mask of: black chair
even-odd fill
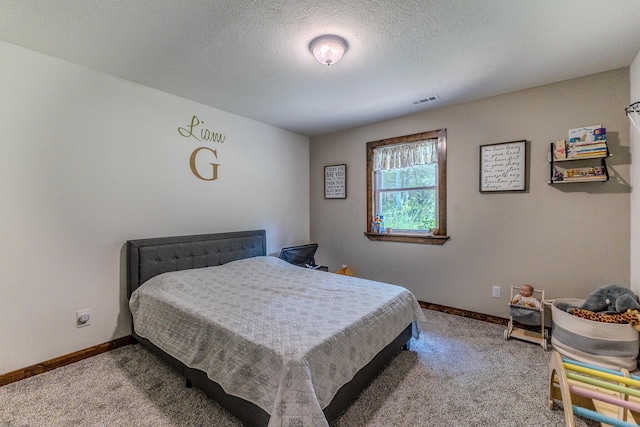
[[[318,243],[313,243],[309,244],[283,248],[280,253],[279,258],[294,265],[307,268],[318,269],[323,269],[322,266],[317,265],[314,258],[318,247]]]

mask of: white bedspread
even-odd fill
[[[148,280],[132,294],[130,301],[136,332],[188,366],[202,370],[228,393],[252,402],[271,415],[269,426],[328,426],[322,410],[328,405],[339,388],[346,383],[381,350],[412,322],[425,320],[416,298],[407,290],[398,286],[293,266],[275,257],[256,257],[229,263],[221,266],[166,273]]]

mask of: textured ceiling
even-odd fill
[[[287,0],[109,0],[0,0],[0,40],[24,47],[252,119],[311,136],[421,111],[628,66],[640,52],[640,0],[359,0],[337,1]],[[349,49],[340,63],[328,67],[317,63],[308,50],[309,41],[321,34],[336,34],[348,40]],[[438,94],[439,99],[416,106],[411,101]]]

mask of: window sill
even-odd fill
[[[439,245],[443,245],[446,241],[450,239],[450,236],[413,234],[405,233],[407,234],[397,233],[377,233],[365,232],[365,234],[369,240],[376,241],[387,241],[411,243]]]

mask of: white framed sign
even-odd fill
[[[501,143],[482,145],[480,147],[480,166],[479,189],[481,192],[526,191],[526,140]]]
[[[346,199],[346,164],[342,164],[338,165],[324,166],[324,177],[325,199]]]

